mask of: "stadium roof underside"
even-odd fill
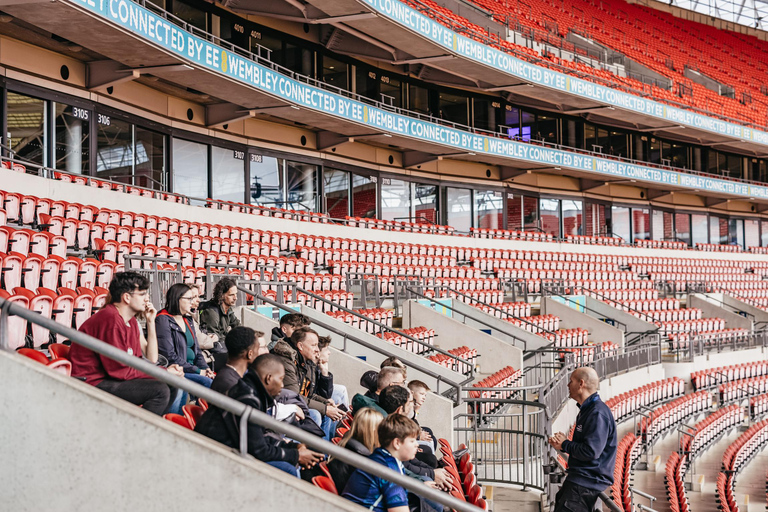
[[[768,1],[760,0],[743,0],[739,1],[723,0],[672,0],[671,5],[724,20],[762,30],[768,30]]]

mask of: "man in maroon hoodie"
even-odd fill
[[[109,285],[109,295],[111,302],[83,323],[79,330],[139,358],[144,357],[155,364],[158,359],[158,351],[155,324],[156,311],[148,296],[149,282],[147,278],[135,272],[116,273]],[[74,342],[71,348],[72,376],[83,379],[88,383],[156,414],[163,414],[168,408],[175,390],[135,369],[96,353]],[[147,322],[147,334],[146,339],[135,316],[144,312]],[[171,365],[167,371],[183,377],[183,370],[176,365]]]

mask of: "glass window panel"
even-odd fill
[[[507,106],[505,110],[504,117],[505,115],[504,125],[506,126],[507,134],[511,138],[518,137],[520,134],[520,110],[511,106]]]
[[[166,154],[167,136],[153,131],[138,127],[134,127],[136,140],[135,147],[135,168],[134,173],[136,185],[159,190],[163,190],[167,189],[166,173]]]
[[[582,201],[568,200],[562,200],[563,233],[565,235],[579,235],[583,234],[582,214]]]
[[[89,170],[90,152],[90,111],[59,103],[53,103],[55,115],[55,146],[54,165],[56,169],[64,170],[70,173],[81,174],[87,174]]]
[[[670,145],[669,154],[664,158],[669,158],[672,166],[680,168],[689,168],[687,145],[673,143]]]
[[[618,207],[614,206],[612,209],[612,233],[608,233],[607,236],[617,236],[628,242],[631,240],[630,219],[630,209],[626,207]]]
[[[764,220],[762,221],[761,222],[761,246],[765,247],[768,246],[768,221]]]
[[[537,139],[552,143],[558,143],[558,125],[557,118],[548,116],[538,115],[537,134]]]
[[[648,161],[655,163],[660,163],[661,157],[661,142],[655,138],[651,138],[650,141],[649,146]]]
[[[577,120],[568,118],[563,120],[563,144],[569,147],[584,149],[584,122]]]
[[[652,210],[652,222],[653,226],[652,233],[652,240],[664,240],[664,212],[657,210]]]
[[[507,230],[521,230],[523,225],[522,222],[522,196],[513,195],[508,193],[506,202],[507,204]]]
[[[403,107],[403,83],[398,79],[383,75],[380,78],[380,94],[381,98],[375,98],[381,100],[383,103],[397,107]]]
[[[313,165],[289,161],[285,160],[285,166],[287,193],[288,193],[285,208],[296,210],[316,211],[317,189],[316,191],[317,170],[317,166]]]
[[[520,131],[516,132],[513,129],[510,134],[514,137],[515,136],[527,141],[531,139],[534,134],[533,131],[535,123],[535,115],[531,113],[524,111],[520,111],[521,125]]]
[[[184,21],[204,31],[208,32],[207,19],[207,15],[204,11],[188,5],[179,1],[172,2],[174,15]]]
[[[736,245],[744,247],[744,219],[728,219],[729,243],[731,245]]]
[[[440,91],[439,96],[439,117],[448,121],[464,125],[468,125],[468,98],[464,96],[456,95]]]
[[[708,243],[709,230],[707,216],[703,214],[693,214],[691,218],[692,245],[699,243]]]
[[[348,68],[347,64],[327,55],[322,55],[321,58],[322,65],[321,72],[321,78],[324,82],[342,89],[347,90],[348,88]]]
[[[611,146],[609,149],[609,154],[627,158],[629,156],[628,149],[627,140],[627,136],[625,133],[614,131],[612,131],[610,138],[611,142]]]
[[[415,85],[409,84],[409,109],[421,113],[429,113],[429,93],[427,89]]]
[[[496,131],[497,127],[496,118],[497,110],[494,106],[494,102],[489,99],[483,98],[473,98],[473,125],[476,129],[491,131]]]
[[[541,229],[546,233],[551,234],[555,237],[560,237],[560,201],[556,199],[540,199],[539,204],[539,208],[541,223]]]
[[[411,205],[410,196],[410,188],[409,183],[401,180],[386,178],[382,180],[381,195],[381,218],[385,220],[403,220],[410,216]]]
[[[112,117],[99,115],[97,141],[96,170],[98,176],[128,183],[132,183],[134,155],[132,124]]]
[[[539,204],[538,199],[534,197],[524,196],[523,199],[523,223],[525,231],[526,230],[539,228]]]
[[[470,231],[472,219],[471,210],[471,190],[465,189],[446,187],[447,213],[447,224],[454,227],[456,231],[466,232]]]
[[[231,149],[216,147],[212,147],[212,164],[211,168],[213,189],[212,194],[213,199],[242,203],[245,195],[245,179],[244,160],[235,158],[235,152]]]
[[[368,68],[358,65],[356,68],[356,74],[355,81],[356,93],[371,99],[379,101],[377,72]]]
[[[352,215],[356,217],[367,218],[375,218],[377,210],[377,190],[376,183],[369,176],[353,175],[352,188],[353,198]]]
[[[249,161],[250,173],[250,200],[251,204],[267,207],[282,207],[283,203],[283,177],[282,170],[284,160],[266,156],[252,154]]]
[[[670,212],[664,212],[663,233],[663,240],[674,240],[674,215]]]
[[[326,211],[330,217],[342,219],[349,215],[349,173],[344,171],[331,169],[325,169],[323,173],[324,189],[323,187],[326,204]]]
[[[606,209],[605,205],[589,203],[587,206],[586,222],[585,227],[585,235],[590,236],[602,236],[607,232],[606,219]]]
[[[691,243],[690,220],[690,214],[682,213],[675,213],[675,238],[679,241],[686,242],[689,246]]]
[[[495,229],[499,229],[503,228],[503,212],[502,193],[499,191],[475,191],[475,226],[480,228]]]
[[[737,155],[727,155],[727,172],[724,172],[725,175],[735,178],[742,178],[742,164],[743,158]]]
[[[11,148],[15,151],[18,157],[31,161],[40,165],[48,165],[44,149],[47,144],[46,135],[47,129],[45,110],[46,102],[43,100],[8,91],[7,96],[7,112],[8,134]]]
[[[759,221],[756,219],[746,219],[745,222],[745,248],[752,247],[759,247],[760,238]]]
[[[413,196],[414,208],[413,216],[416,218],[410,222],[428,222],[433,224],[437,224],[437,186],[432,185],[414,184]]]
[[[173,138],[173,191],[187,196],[204,199],[208,197],[208,146],[194,142]]]
[[[637,239],[646,240],[650,239],[650,213],[648,209],[633,208],[632,211],[633,233],[633,239]]]

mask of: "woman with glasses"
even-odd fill
[[[155,321],[158,344],[158,351],[167,359],[169,364],[177,364],[182,367],[186,378],[210,388],[215,373],[208,367],[199,346],[191,318],[193,304],[197,297],[197,291],[188,285],[179,283],[170,287],[166,294],[165,309],[159,312]]]

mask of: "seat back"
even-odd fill
[[[51,318],[53,307],[53,300],[50,296],[43,294],[38,294],[29,300],[29,308],[47,318]],[[33,342],[33,347],[39,347],[49,342],[50,331],[42,326],[33,323],[31,326]]]
[[[194,428],[196,424],[205,412],[206,409],[200,406],[192,404],[188,404],[182,408],[184,415],[187,419],[192,428]]]
[[[183,416],[178,414],[172,413],[168,413],[163,416],[164,419],[171,421],[171,422],[191,430],[194,429],[190,425],[187,419]]]
[[[63,344],[57,343],[53,343],[48,346],[48,349],[54,359],[62,359],[69,360],[70,346]]]
[[[26,289],[34,290],[40,286],[41,273],[43,257],[37,254],[32,254],[24,259],[22,269],[23,284]]]
[[[312,483],[316,486],[324,490],[332,493],[338,495],[338,492],[334,483],[332,479],[326,476],[316,476],[312,478]]]
[[[48,359],[43,353],[33,349],[27,348],[22,348],[17,351],[20,355],[21,354],[42,364],[46,365],[50,362]]]
[[[24,256],[17,253],[10,253],[2,256],[2,266],[0,270],[2,270],[2,276],[3,288],[10,292],[15,288],[20,287],[22,283],[22,272]]]
[[[53,302],[52,318],[57,322],[67,327],[71,327],[72,323],[74,308],[74,302],[75,298],[71,295],[65,294],[60,294]],[[67,338],[60,334],[57,334],[57,342],[61,343]]]

